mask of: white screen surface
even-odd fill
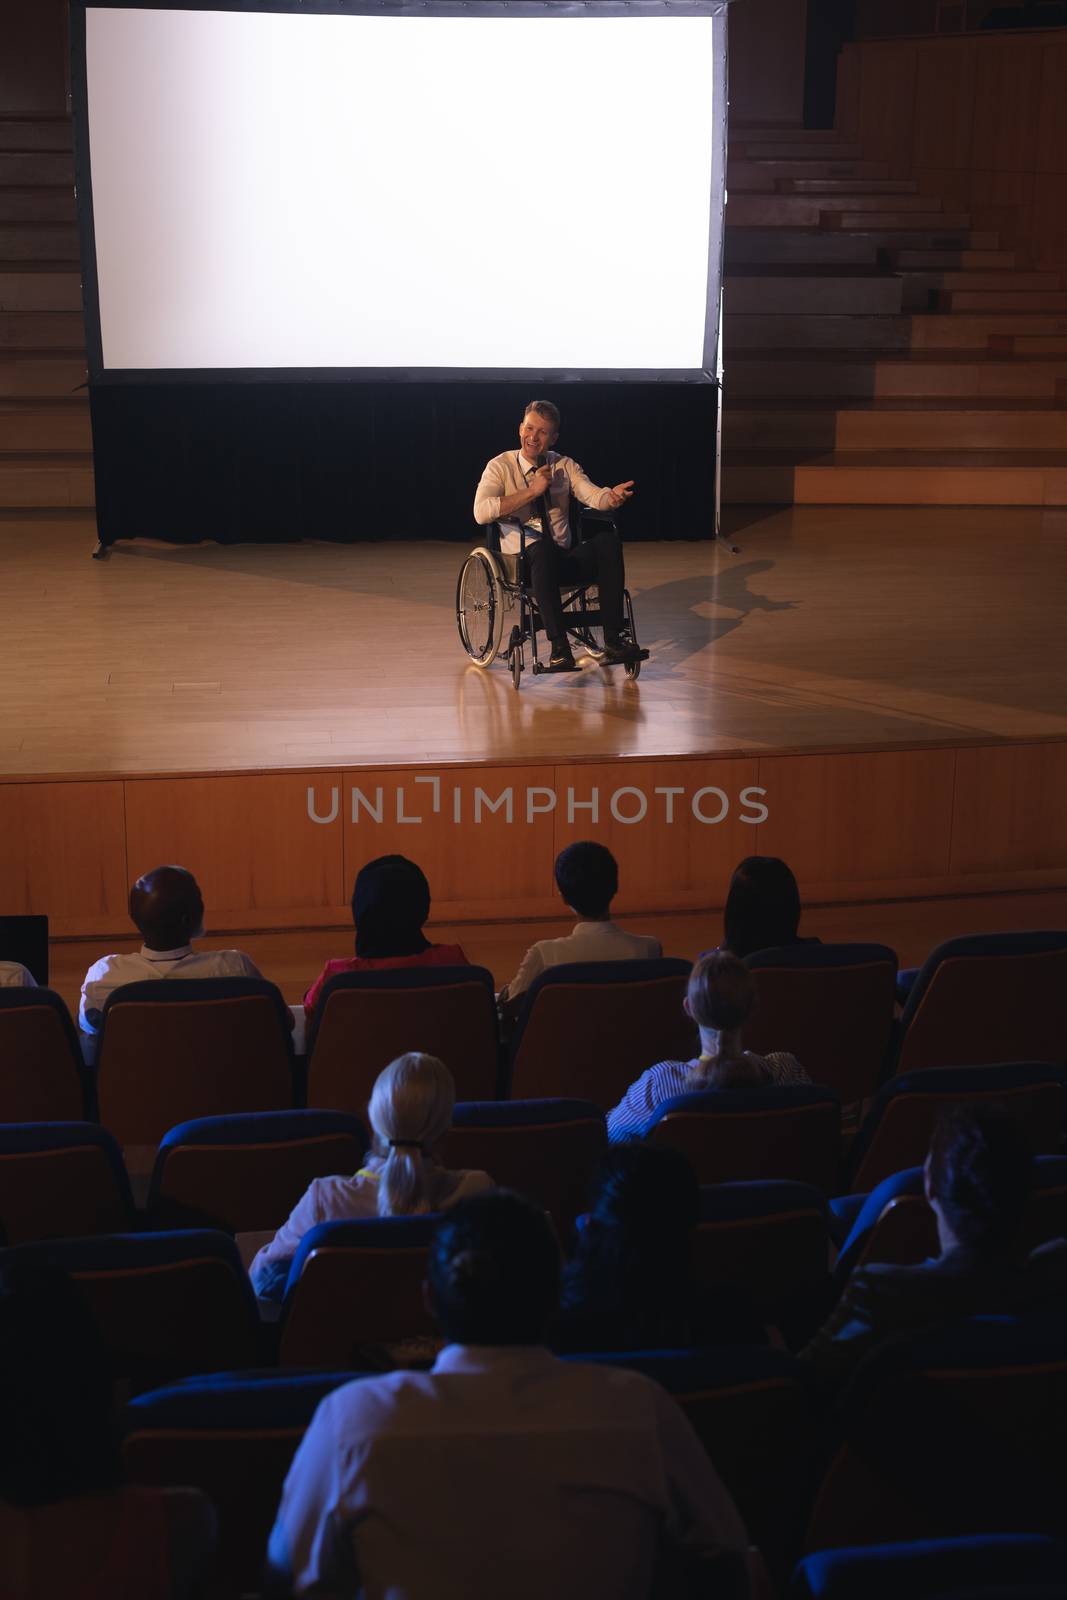
[[[86,56],[91,172],[103,364],[106,369],[359,368],[386,369],[696,369],[703,365],[714,137],[713,17],[335,16],[90,8],[86,12]]]

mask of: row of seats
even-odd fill
[[[995,1101],[1014,1109],[1038,1155],[1055,1155],[1062,1146],[1067,1104],[1067,1074],[1040,1064],[1019,1063],[912,1074],[889,1083],[879,1093],[854,1138],[843,1150],[839,1101],[830,1091],[800,1086],[708,1091],[676,1097],[659,1108],[648,1140],[684,1153],[702,1184],[773,1179],[809,1184],[823,1196],[864,1196],[889,1177],[923,1161],[937,1117],[948,1105]],[[210,1226],[236,1233],[279,1227],[313,1178],[357,1171],[370,1142],[363,1123],[349,1112],[302,1110],[197,1118],[168,1129],[155,1151],[144,1204],[148,1226]],[[110,1132],[92,1123],[73,1121],[0,1125],[0,1229],[7,1242],[131,1230],[137,1225],[124,1153]],[[497,1183],[535,1197],[565,1236],[584,1204],[607,1141],[603,1113],[589,1101],[557,1100],[461,1103],[457,1105],[442,1156],[446,1168],[487,1171]]]
[[[976,1318],[945,1333],[926,1333],[896,1344],[865,1369],[834,1416],[829,1416],[804,1364],[782,1351],[766,1348],[578,1357],[634,1367],[655,1378],[676,1397],[708,1449],[755,1542],[774,1569],[806,1550],[1014,1530],[1031,1536],[1024,1551],[1009,1554],[988,1541],[980,1556],[1014,1596],[1026,1576],[1064,1578],[1063,1553],[1036,1536],[1060,1533],[1067,1480],[1061,1433],[1067,1362],[1061,1323],[1043,1319]],[[239,1593],[254,1588],[288,1463],[321,1397],[360,1372],[345,1368],[316,1373],[251,1372],[196,1379],[138,1395],[127,1407],[123,1458],[134,1483],[196,1485],[209,1494],[219,1513],[222,1571]],[[878,1552],[890,1564],[875,1575],[858,1555],[806,1560],[794,1579],[795,1600],[935,1594],[946,1590],[915,1582],[902,1557]],[[931,1563],[936,1576],[948,1571],[944,1555]]]
[[[413,1045],[448,1062],[462,1100],[578,1096],[609,1110],[644,1069],[660,1059],[689,1059],[697,1048],[695,1031],[682,1009],[688,963],[664,960],[585,964],[549,969],[530,986],[508,1051],[500,1053],[491,974],[484,968],[462,967],[341,974],[329,981],[310,1027],[306,1064],[293,1059],[288,1010],[273,984],[249,979],[145,982],[116,990],[106,1003],[96,1078],[84,1071],[73,1024],[60,998],[47,990],[0,990],[0,1115],[5,1121],[70,1120],[98,1113],[124,1145],[155,1144],[169,1126],[193,1116],[280,1108],[307,1103],[361,1112],[379,1071]],[[802,945],[750,956],[760,1001],[743,1042],[759,1054],[782,1048],[799,1057],[813,1081],[833,1090],[846,1106],[867,1099],[887,1074],[1025,1058],[1064,1064],[1067,1051],[1067,935],[1036,933],[957,939],[933,954],[912,986],[899,1022],[893,1022],[895,955],[884,946]]]

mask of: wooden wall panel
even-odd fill
[[[780,856],[789,861],[802,885],[834,885],[859,880],[867,882],[939,878],[949,870],[954,751],[937,749],[845,754],[760,757],[760,781],[774,801],[770,817],[758,830],[760,853]]]
[[[975,111],[975,49],[972,41],[965,41],[959,49],[947,52],[936,43],[920,45],[917,50],[912,154],[916,167],[961,169],[969,164]]]
[[[68,32],[66,0],[0,0],[0,115],[40,116],[60,116],[66,112]]]
[[[953,874],[962,874],[1063,867],[1067,860],[1067,743],[968,748],[958,752],[954,803],[951,867]]]
[[[1067,173],[1067,35],[1061,34],[1046,39],[1042,56],[1037,143],[1037,168],[1039,172]]]
[[[883,44],[876,64],[865,59],[861,80],[861,98],[858,134],[866,159],[889,160],[894,167],[902,163],[910,165],[916,86],[917,45],[913,42]]]
[[[1036,167],[1040,99],[1042,46],[1039,40],[1012,36],[982,40],[976,59],[974,135],[971,156],[972,164],[979,170],[1032,172]]]
[[[429,878],[436,919],[475,919],[509,915],[508,906],[530,907],[532,915],[551,915],[556,909],[552,876],[555,819],[548,798],[556,793],[556,769],[546,765],[525,767],[384,770],[345,774],[343,821],[346,900],[359,866],[379,855],[398,852],[417,860]],[[357,821],[352,822],[352,789],[357,787],[370,805],[357,800]],[[511,821],[505,797],[511,790]]]
[[[194,872],[205,896],[207,928],[298,926],[319,919],[332,907],[335,921],[348,898],[343,869],[341,830],[337,827],[317,826],[308,820],[307,791],[312,782],[323,795],[328,787],[340,783],[340,775],[291,773],[280,774],[128,780],[125,785],[130,880],[161,863],[176,862]]]
[[[742,791],[758,785],[758,761],[755,757],[721,760],[591,765],[558,770],[561,804],[556,814],[554,854],[574,840],[593,837],[612,850],[620,865],[619,910],[701,907],[723,903],[732,871],[740,859],[758,851],[758,806],[771,804],[769,797],[748,796],[743,804]],[[577,798],[589,800],[595,787],[600,804],[598,821],[594,826],[588,809],[576,810],[570,823],[564,796],[569,785]],[[682,789],[681,794],[656,794],[656,787]],[[617,814],[636,820],[619,822],[610,808],[613,796]],[[719,789],[727,802],[716,793],[700,794],[703,789]],[[694,817],[694,806],[709,821],[701,822]],[[638,792],[624,797],[619,791],[625,786]]]
[[[0,783],[0,910],[7,914],[44,913],[50,917],[51,932],[58,936],[87,936],[125,925],[128,893],[122,783],[117,781],[89,782]]]
[[[807,0],[747,0],[730,8],[728,20],[730,119],[732,123],[765,124],[802,124],[803,114]]]

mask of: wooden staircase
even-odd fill
[[[1,118],[0,123],[0,507],[25,509],[93,506],[93,485],[89,409],[85,390],[86,368],[70,125],[68,118]]]
[[[994,232],[972,229],[968,215],[947,212],[939,202],[828,130],[787,132],[780,129],[734,129],[729,156],[725,287],[724,500],[752,504],[1066,505],[1067,501],[1067,288],[1058,273],[1029,270]]]

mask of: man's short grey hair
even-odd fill
[[[550,422],[555,430],[559,430],[561,418],[559,409],[553,402],[546,400],[532,400],[525,406],[523,415],[524,419],[530,412],[534,412]]]

